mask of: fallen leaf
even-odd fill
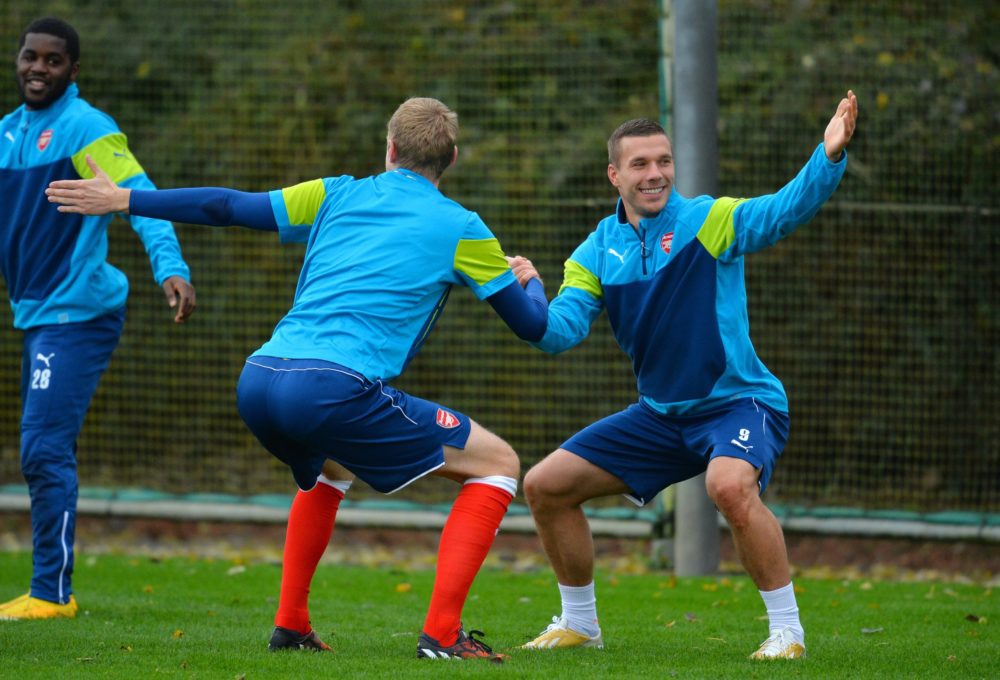
[[[153,586],[149,585],[147,585],[143,587],[143,592],[148,594],[153,592]]]
[[[882,633],[885,629],[882,627],[878,627],[874,628],[862,628],[861,630],[862,634],[873,634]]]
[[[176,629],[172,634],[172,638],[174,639],[178,639],[183,638],[185,634],[183,630],[179,629]]]
[[[396,585],[395,589],[397,593],[403,593],[410,592],[413,586],[409,583],[404,582]]]
[[[688,622],[694,622],[698,621],[698,617],[694,614],[689,612],[685,612],[685,617]]]
[[[243,565],[235,565],[227,570],[227,575],[235,575],[243,573],[246,571],[246,567]]]

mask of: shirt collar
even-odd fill
[[[644,218],[640,220],[640,227],[643,228],[652,225],[657,225],[672,222],[676,217],[680,204],[684,199],[678,193],[676,187],[672,187],[670,195],[664,209],[654,216],[649,218]],[[619,225],[631,228],[625,208],[623,200],[619,197],[616,207],[616,218]]]

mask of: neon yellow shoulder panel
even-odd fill
[[[119,132],[96,139],[73,155],[72,160],[74,167],[81,178],[90,179],[95,176],[86,161],[87,154],[106,172],[115,183],[120,183],[130,178],[145,172],[128,148],[126,134]]]
[[[734,217],[733,213],[736,207],[747,199],[737,199],[725,197],[716,200],[710,210],[696,237],[713,257],[717,258],[735,241]]]
[[[498,240],[495,238],[470,240],[464,239],[459,240],[454,257],[454,269],[466,275],[477,284],[481,286],[491,281],[510,269]]]
[[[565,261],[564,274],[564,279],[559,291],[560,294],[567,287],[574,287],[585,291],[594,297],[599,300],[603,298],[603,290],[600,281],[597,276],[576,261],[571,259]]]
[[[281,189],[281,194],[285,205],[290,225],[308,225],[313,223],[318,213],[320,207],[326,197],[326,188],[323,179],[315,179]]]

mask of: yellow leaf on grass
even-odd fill
[[[406,593],[412,591],[412,584],[403,582],[396,585],[395,589],[397,593]]]
[[[173,632],[171,637],[174,639],[178,639],[183,638],[185,634],[183,630],[178,629]]]

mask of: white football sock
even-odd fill
[[[345,496],[352,484],[353,480],[331,480],[321,473],[317,478],[317,482],[320,483],[326,484],[341,491]]]
[[[568,627],[575,631],[585,634],[592,637],[600,633],[597,617],[595,588],[593,582],[585,586],[577,587],[558,584],[562,602],[562,617],[566,619]]]
[[[790,628],[796,641],[804,645],[804,631],[800,622],[793,584],[791,582],[784,587],[771,591],[759,591],[766,607],[769,620],[769,628],[771,632],[785,627]]]

